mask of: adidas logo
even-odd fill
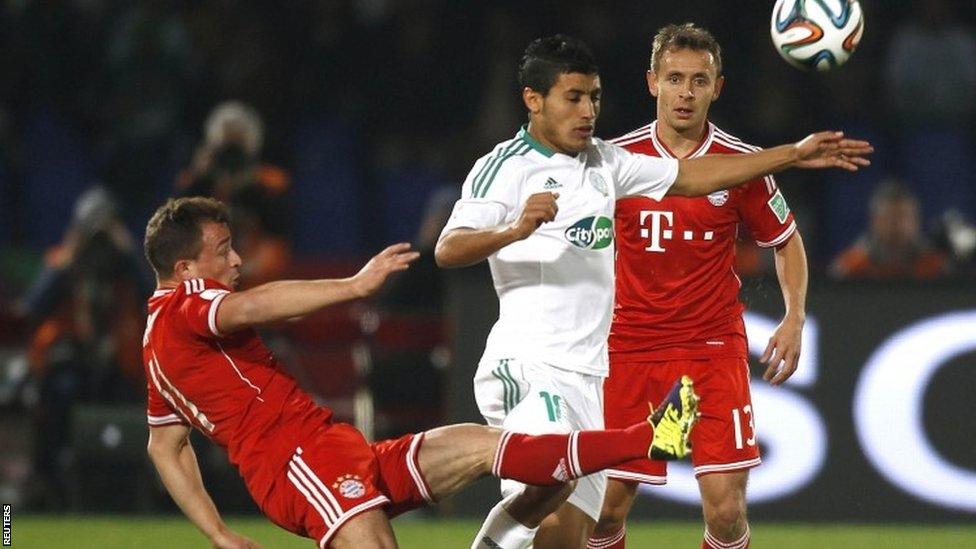
[[[554,479],[560,482],[567,482],[572,479],[567,469],[565,459],[560,459],[560,460],[555,469],[551,475]]]
[[[562,187],[562,184],[558,182],[551,177],[549,177],[544,185],[544,189],[549,190],[549,189],[560,188]]]
[[[481,540],[482,544],[486,547],[490,549],[502,549],[500,545],[488,536],[484,536]]]

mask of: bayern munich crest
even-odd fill
[[[712,205],[718,207],[724,205],[727,201],[729,197],[729,190],[721,190],[707,195],[707,198]]]
[[[342,496],[349,499],[356,499],[365,496],[365,486],[358,475],[349,474],[338,477],[336,481],[332,486]]]

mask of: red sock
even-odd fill
[[[624,429],[597,431],[575,431],[568,434],[526,435],[505,431],[500,439],[491,474],[501,478],[507,478],[534,485],[555,485],[635,459],[647,456],[647,452],[653,436],[653,428],[647,421]]]
[[[618,532],[602,537],[591,536],[587,543],[587,549],[625,549],[625,536],[626,528],[624,525]]]
[[[701,549],[748,549],[750,545],[751,532],[747,525],[745,533],[738,539],[734,541],[728,542],[720,540],[713,535],[706,529],[704,534],[704,538],[702,542]]]

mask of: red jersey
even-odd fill
[[[285,467],[302,439],[330,423],[332,414],[329,409],[317,406],[282,367],[254,330],[248,328],[223,337],[217,330],[216,315],[221,302],[231,291],[214,280],[191,279],[174,288],[157,290],[148,301],[148,320],[142,346],[148,393],[148,424],[154,426],[180,423],[193,426],[227,451],[229,459],[238,469],[256,502],[262,502],[270,489],[271,479]]]
[[[786,243],[796,231],[795,219],[771,175],[728,190],[719,191],[704,197],[667,196],[659,202],[643,197],[622,198],[616,202],[615,227],[617,252],[615,303],[609,343],[611,359],[624,362],[724,356],[748,357],[742,313],[745,307],[737,300],[741,283],[734,269],[735,242],[740,222],[745,224],[760,247],[775,247]],[[632,152],[668,158],[676,156],[658,139],[656,122],[610,141]],[[703,140],[687,158],[711,154],[739,154],[760,150],[726,133],[709,123]]]

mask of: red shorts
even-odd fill
[[[296,534],[317,540],[319,547],[324,549],[342,525],[355,516],[370,509],[385,507],[388,515],[392,516],[432,503],[429,489],[420,473],[417,458],[424,434],[411,434],[395,439],[369,444],[358,430],[346,423],[329,424],[307,439],[297,448],[288,465],[275,480],[269,496],[259,507],[276,524]]]
[[[710,473],[737,471],[757,466],[761,462],[755,434],[750,392],[748,362],[741,358],[710,358],[695,360],[681,360],[626,363],[611,361],[610,374],[604,385],[604,412],[606,429],[623,428],[645,420],[648,414],[648,401],[656,405],[661,402],[676,380],[685,373],[693,378],[696,393],[701,397],[700,406],[701,416],[691,435],[693,464],[696,477]],[[666,484],[667,461],[640,459],[628,462],[606,471],[609,478],[629,482],[656,484]]]

